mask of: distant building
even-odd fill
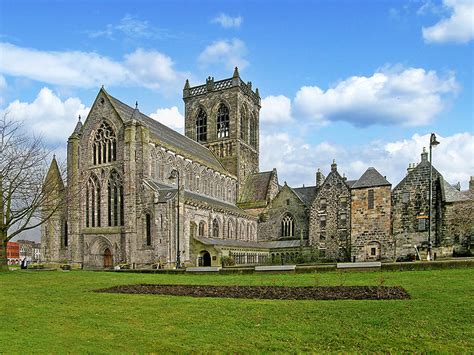
[[[16,242],[7,242],[7,259],[8,265],[18,265],[20,262],[20,248],[18,243]]]
[[[28,240],[19,240],[16,242],[18,242],[20,250],[20,260],[24,260],[24,259],[28,262],[38,262],[40,259],[40,253],[41,247],[40,243]]]

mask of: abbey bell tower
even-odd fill
[[[191,87],[187,79],[183,92],[183,99],[185,103],[185,135],[190,138],[200,143],[211,150],[229,172],[237,176],[240,191],[248,175],[259,172],[259,114],[261,103],[258,89],[253,91],[251,82],[242,82],[237,66],[231,78],[215,81],[213,77],[208,77],[205,84]]]

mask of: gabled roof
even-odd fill
[[[468,201],[471,199],[470,198],[457,189],[446,182],[442,176],[440,176],[441,186],[441,192],[442,200],[449,203],[450,202],[457,202]]]
[[[294,188],[292,189],[298,197],[302,200],[305,205],[309,207],[315,199],[317,191],[317,187],[315,186],[307,186],[309,187],[304,187]]]
[[[123,121],[125,123],[134,119],[145,125],[150,131],[151,135],[159,141],[165,147],[189,158],[197,161],[220,172],[224,172],[228,175],[233,175],[227,172],[217,158],[213,155],[211,151],[202,145],[140,112],[137,108],[132,108],[109,94],[102,87],[101,91],[107,96],[117,113]]]
[[[269,187],[274,171],[267,171],[253,174],[247,177],[247,179],[241,193],[239,203],[244,203],[262,201],[266,201]]]
[[[408,173],[392,190],[396,190],[401,186],[408,180],[410,176],[419,170],[424,169],[429,169],[430,165],[429,161],[422,161],[418,164],[410,171]],[[437,175],[442,176],[436,169],[433,165],[433,176]]]
[[[374,167],[369,167],[359,179],[352,185],[351,189],[363,188],[383,186],[391,186],[391,183],[388,182],[385,177],[383,177]]]

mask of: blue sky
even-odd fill
[[[470,175],[474,175],[473,71],[474,3],[466,0],[416,1],[162,1],[1,1],[0,5],[0,110],[25,121],[34,132],[40,132],[60,156],[64,156],[65,143],[80,114],[85,116],[102,83],[112,95],[132,105],[138,100],[140,110],[178,130],[182,130],[183,103],[180,95],[185,79],[189,78],[192,85],[201,84],[209,74],[217,79],[231,76],[233,67],[238,64],[242,78],[259,88],[262,98],[260,150],[262,171],[277,167],[280,179],[294,185],[313,184],[316,168],[326,173],[333,158],[337,160],[340,171],[355,180],[370,166],[374,166],[395,185],[403,178],[408,163],[418,162],[422,147],[427,145],[429,132],[437,132],[442,144],[435,151],[434,164],[452,184],[460,181],[465,188]]]

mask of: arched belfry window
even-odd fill
[[[101,189],[100,184],[98,179],[95,175],[91,175],[88,181],[86,191],[86,227],[101,227]]]
[[[213,238],[219,238],[219,223],[216,218],[215,220],[214,218],[213,223],[213,232],[212,234]]]
[[[241,138],[244,142],[248,143],[248,120],[247,115],[244,109],[242,109],[240,125],[240,134]]]
[[[94,139],[93,145],[92,154],[93,165],[108,163],[116,161],[117,153],[117,140],[114,132],[112,128],[108,123],[104,121],[96,132]]]
[[[122,180],[118,173],[114,169],[110,175],[108,182],[108,226],[124,226],[124,204],[123,187]]]
[[[221,104],[218,110],[217,117],[217,134],[218,138],[225,138],[229,137],[229,111],[227,107],[223,104]]]
[[[281,222],[281,236],[284,237],[294,237],[294,234],[295,226],[293,217],[291,215],[287,214],[283,218]]]
[[[198,114],[196,118],[196,137],[198,142],[203,142],[207,141],[207,115],[205,111],[201,108],[200,107]]]
[[[257,148],[258,129],[257,120],[255,116],[252,116],[251,122],[250,125],[250,145],[255,148]]]

